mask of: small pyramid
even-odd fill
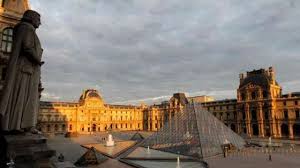
[[[76,166],[84,166],[93,165],[97,165],[103,162],[108,159],[108,158],[101,154],[96,151],[94,147],[92,147],[88,149],[87,152],[82,155],[75,163]]]
[[[140,141],[144,139],[144,138],[140,133],[136,132],[131,138],[130,140],[136,141]]]

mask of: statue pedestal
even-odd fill
[[[14,164],[15,168],[41,168],[39,167],[48,168],[53,168],[53,167],[50,161],[50,158],[55,155],[55,151],[49,149],[46,143],[47,139],[41,135],[29,134],[27,135],[8,135],[4,136],[6,142],[7,148],[6,152],[7,154],[8,160],[13,159]]]

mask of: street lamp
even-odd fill
[[[269,139],[268,143],[269,151],[269,161],[272,161],[271,151],[272,147],[272,140],[270,136]]]

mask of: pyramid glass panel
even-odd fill
[[[186,110],[191,112],[194,111],[196,115],[197,120],[197,124],[199,135],[202,153],[203,158],[213,156],[219,154],[223,152],[222,146],[225,145],[229,144],[234,146],[235,148],[240,149],[244,147],[245,143],[244,139],[237,134],[228,127],[221,121],[218,119],[212,114],[205,110],[203,110],[202,106],[197,104],[186,105]]]
[[[153,149],[187,156],[191,156],[197,158],[204,158],[217,155],[223,153],[222,146],[226,144],[230,144],[237,148],[242,148],[246,142],[243,139],[211,114],[205,110],[203,110],[200,104],[188,104],[181,110],[176,113],[169,121],[165,123],[162,129],[155,133],[151,136],[143,141],[140,146]]]

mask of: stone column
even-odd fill
[[[288,124],[289,132],[289,137],[290,139],[294,139],[293,130],[293,124],[289,122]]]
[[[282,136],[279,136],[279,132],[281,135],[281,131],[279,131],[276,127],[277,124],[276,123],[277,121],[275,115],[276,115],[274,111],[274,109],[275,108],[271,107],[270,112],[270,121],[269,119],[270,123],[270,128],[271,136],[275,138],[277,137],[281,137]],[[280,127],[281,126],[277,127],[280,128]]]
[[[250,104],[246,103],[245,106],[246,122],[245,120],[246,126],[246,128],[248,136],[251,137],[252,135],[251,125],[250,120],[249,105]]]
[[[278,132],[277,130],[277,136],[275,137],[281,138],[282,137],[281,132],[281,123],[277,122],[279,123],[276,124],[278,129],[277,128]]]
[[[264,127],[263,112],[262,108],[262,104],[261,101],[258,105],[258,118],[259,132],[259,137],[264,137],[265,135]]]

